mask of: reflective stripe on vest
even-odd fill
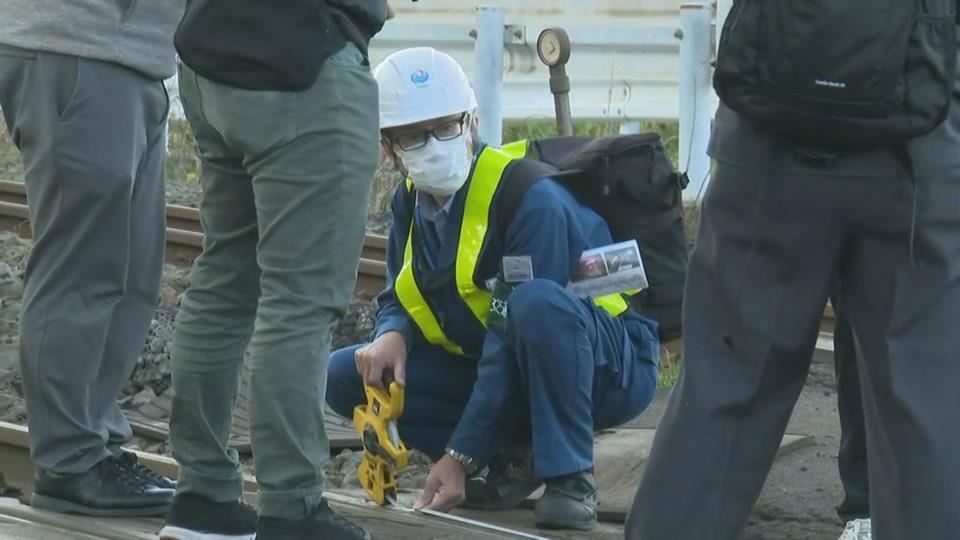
[[[526,157],[528,152],[528,140],[522,139],[517,141],[503,145],[500,149],[512,157],[517,159]]]
[[[465,355],[461,348],[447,338],[440,325],[420,291],[414,279],[412,269],[412,224],[404,250],[404,262],[395,284],[395,293],[398,300],[408,314],[419,328],[427,341],[433,344],[439,345],[452,354]]]
[[[460,224],[460,232],[455,267],[455,279],[459,295],[479,322],[486,327],[492,296],[490,292],[479,288],[474,281],[474,275],[489,227],[489,211],[506,167],[514,158],[496,148],[486,147],[477,160],[465,199],[463,217]],[[421,330],[428,342],[441,346],[451,353],[463,355],[461,347],[450,340],[444,333],[441,326],[432,312],[417,285],[413,273],[412,234],[413,221],[406,244],[403,265],[398,275],[395,289],[399,301]],[[408,179],[407,185],[408,189],[412,187]]]

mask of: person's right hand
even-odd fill
[[[373,343],[359,349],[355,353],[355,361],[357,369],[365,384],[377,387],[383,388],[383,376],[386,370],[392,372],[394,378],[401,387],[405,386],[405,365],[407,357],[406,345],[402,333],[395,331],[389,331],[376,338]]]

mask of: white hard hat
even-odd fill
[[[379,109],[381,129],[411,124],[473,110],[477,107],[476,97],[462,68],[451,56],[429,47],[419,47],[401,50],[391,54],[373,69],[373,74],[379,85]]]

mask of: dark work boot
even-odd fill
[[[542,486],[544,482],[534,476],[532,460],[532,449],[528,446],[509,449],[491,462],[489,466],[478,474],[467,478],[465,489],[465,500],[459,507],[466,509],[493,511],[510,509],[520,506],[527,497]]]
[[[112,456],[103,460],[86,473],[74,474],[62,474],[37,470],[32,505],[37,508],[65,513],[99,516],[163,516],[169,508],[174,494],[173,490],[160,488],[147,484],[139,477],[135,475],[117,458]]]
[[[216,502],[196,494],[186,493],[176,495],[164,525],[159,534],[161,540],[253,540],[256,534],[257,516],[256,510],[242,501]]]
[[[298,520],[287,520],[270,517],[260,517],[257,526],[256,540],[301,540],[312,539],[335,540],[373,540],[372,536],[357,524],[333,512],[325,499],[311,516]]]
[[[560,529],[591,530],[595,525],[597,517],[597,508],[598,504],[595,480],[591,470],[570,475],[547,479],[544,495],[537,502],[534,509],[536,526],[547,529]]]
[[[118,457],[119,461],[124,465],[135,475],[140,477],[144,483],[158,488],[175,490],[176,486],[176,482],[141,464],[136,454],[128,451],[121,451]]]

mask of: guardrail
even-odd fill
[[[549,72],[537,57],[536,42],[540,33],[548,27],[563,27],[574,48],[567,66],[571,88],[569,99],[573,119],[619,121],[621,133],[638,132],[640,120],[680,120],[680,167],[692,180],[683,197],[691,201],[700,195],[709,178],[710,161],[706,154],[711,120],[717,101],[710,84],[710,66],[717,34],[713,4],[670,0],[646,0],[642,2],[562,0],[476,0],[434,0],[416,3],[396,2],[398,13],[370,43],[370,63],[376,64],[392,51],[413,46],[432,46],[452,54],[464,68],[477,90],[483,140],[493,145],[501,144],[502,120],[553,118],[554,103],[548,87]],[[182,116],[173,79],[168,85],[174,98],[172,116]],[[728,9],[730,0],[716,0],[721,21]],[[497,43],[490,43],[491,33]]]
[[[405,0],[394,0],[398,15],[372,40],[370,50],[371,61],[374,65],[392,51],[415,46],[433,46],[455,56],[473,80],[477,65],[475,52],[477,23],[476,7],[489,6],[502,8],[505,26],[503,94],[503,117],[507,119],[553,118],[553,101],[548,89],[548,71],[538,60],[535,48],[538,35],[545,28],[559,26],[566,30],[573,44],[573,52],[568,67],[572,90],[570,96],[573,117],[577,119],[629,121],[648,119],[679,119],[679,56],[680,0],[595,0],[588,2],[581,0],[430,0],[413,3]],[[183,114],[175,105],[173,115]]]

